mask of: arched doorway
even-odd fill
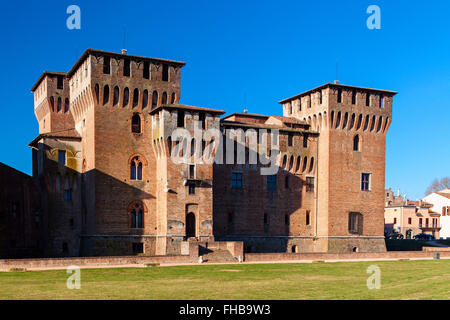
[[[196,237],[196,218],[194,213],[190,212],[186,215],[186,238],[189,238]]]

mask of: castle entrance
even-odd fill
[[[196,218],[194,213],[190,212],[186,215],[186,238],[191,238],[196,237]]]

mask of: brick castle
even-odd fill
[[[40,196],[32,214],[38,216],[39,239],[35,247],[42,256],[105,256],[138,254],[151,255],[181,255],[190,242],[243,242],[245,252],[384,252],[385,149],[386,135],[392,120],[392,102],[396,92],[329,83],[281,101],[283,116],[262,115],[245,112],[223,116],[225,111],[179,104],[181,92],[180,81],[183,62],[135,56],[88,49],[68,73],[44,72],[33,87],[35,112],[39,125],[39,135],[30,144],[33,150],[33,180]],[[271,145],[278,145],[275,174],[263,175],[260,169],[267,166],[261,162],[249,163],[250,154],[272,156]],[[211,129],[221,134],[224,158],[235,160],[231,163],[211,163],[193,155],[217,155],[218,140],[205,138]],[[275,141],[271,135],[258,135],[256,149],[250,146],[248,132],[260,132],[278,131],[280,140]],[[174,141],[172,133],[181,128],[193,136],[201,132],[200,138],[189,141]],[[173,161],[171,155],[181,149],[185,157],[181,163]],[[243,131],[244,136],[231,135]],[[270,145],[262,147],[262,139]]]

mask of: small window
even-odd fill
[[[131,160],[130,169],[130,179],[133,180],[142,180],[143,165],[142,162],[138,156],[136,157],[135,157]]]
[[[370,93],[366,93],[366,106],[369,107],[370,105]]]
[[[161,104],[167,104],[167,94],[168,93],[164,92],[163,91]]]
[[[130,61],[131,63],[130,59],[124,59],[123,76],[130,77]]]
[[[303,147],[306,148],[308,147],[308,137],[307,135],[303,135]]]
[[[59,97],[57,101],[57,112],[60,113],[61,113],[62,109],[62,101],[60,97]]]
[[[139,90],[136,88],[135,87],[133,94],[133,108],[137,107],[139,102]]]
[[[142,229],[144,228],[143,215],[144,209],[143,211],[143,206],[141,203],[137,203],[132,209],[130,213],[130,217],[131,221],[130,225],[132,229]]]
[[[311,223],[310,214],[310,211],[308,210],[306,212],[305,219],[305,223],[308,227]]]
[[[65,99],[64,112],[67,113],[69,112],[69,99],[67,98]]]
[[[340,103],[342,102],[342,89],[338,89],[337,96],[337,102]]]
[[[382,95],[380,95],[379,100],[380,98],[379,103],[379,108],[383,108],[384,96]]]
[[[169,66],[165,64],[163,64],[162,75],[162,81],[169,81]]]
[[[356,92],[355,89],[352,93],[352,104],[356,104]]]
[[[183,110],[178,110],[177,123],[177,127],[184,127],[185,123],[185,114]]]
[[[357,212],[350,212],[349,214],[348,229],[349,233],[353,234],[357,234],[361,235],[363,232],[363,216],[361,213]]]
[[[141,119],[139,114],[134,114],[132,118],[132,133],[141,133]]]
[[[119,102],[119,87],[117,86],[114,87],[113,98],[113,105],[116,106]]]
[[[267,178],[267,190],[276,190],[277,188],[277,175],[268,175]]]
[[[156,91],[154,91],[152,95],[152,110],[156,108],[158,103],[158,92]]]
[[[133,254],[143,254],[144,252],[144,247],[143,243],[133,243],[132,246]]]
[[[189,195],[195,195],[195,188],[196,188],[195,184],[191,183],[190,185],[189,183]]]
[[[370,191],[371,183],[371,174],[369,173],[362,173],[361,180],[361,190],[364,191]]]
[[[288,135],[288,146],[292,146],[293,144],[293,135],[294,134],[290,133]]]
[[[171,96],[171,104],[175,104],[176,96],[177,95],[173,92]]]
[[[190,179],[194,179],[196,178],[195,169],[195,165],[189,165],[189,177]],[[193,138],[192,140],[194,140]]]
[[[397,218],[394,218],[393,220],[393,224],[397,224]]]
[[[103,73],[106,74],[110,74],[110,59],[111,61],[110,57],[105,56],[104,58],[103,69]]]
[[[72,199],[72,191],[71,189],[68,189],[64,190],[64,199],[67,201],[71,201]]]
[[[124,107],[128,106],[129,100],[129,90],[127,87],[124,89],[123,100],[122,106]]]
[[[103,103],[103,105],[106,105],[109,101],[109,87],[110,86],[106,85],[104,87]]]
[[[360,140],[359,135],[355,135],[354,139],[353,140],[353,151],[360,151]]]
[[[232,175],[232,188],[235,189],[241,189],[243,187],[242,174],[243,173],[237,173],[233,172]]]
[[[321,105],[323,101],[322,91],[319,91],[319,104]]]
[[[57,76],[57,89],[63,89],[64,87],[64,77],[62,76]]]
[[[314,177],[306,177],[306,192],[314,192],[314,184],[315,180]]]
[[[408,218],[408,224],[411,225],[412,223],[412,218]]]
[[[150,63],[147,61],[144,62],[143,74],[143,78],[145,79],[149,79],[150,77]]]
[[[58,163],[61,165],[65,165],[66,163],[66,151],[62,150],[59,150],[58,153]]]
[[[204,113],[200,113],[199,116],[200,129],[205,129],[206,125],[206,117]]]

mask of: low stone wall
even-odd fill
[[[97,266],[120,265],[141,264],[164,263],[190,263],[192,261],[188,255],[180,255],[176,256],[137,256],[105,257],[62,258],[23,259],[0,259],[0,269],[23,268],[31,268],[66,267],[74,265],[79,266]]]
[[[450,252],[450,247],[422,247],[422,251],[427,252]]]
[[[427,258],[434,258],[434,252],[440,252],[440,258],[450,258],[450,251],[447,250],[437,250],[433,252],[419,251],[399,251],[379,253],[249,253],[245,254],[245,262],[277,261],[291,261],[311,260],[315,261],[332,260],[347,260],[370,259],[412,259],[416,258],[420,259]],[[443,248],[435,248],[439,249]]]

